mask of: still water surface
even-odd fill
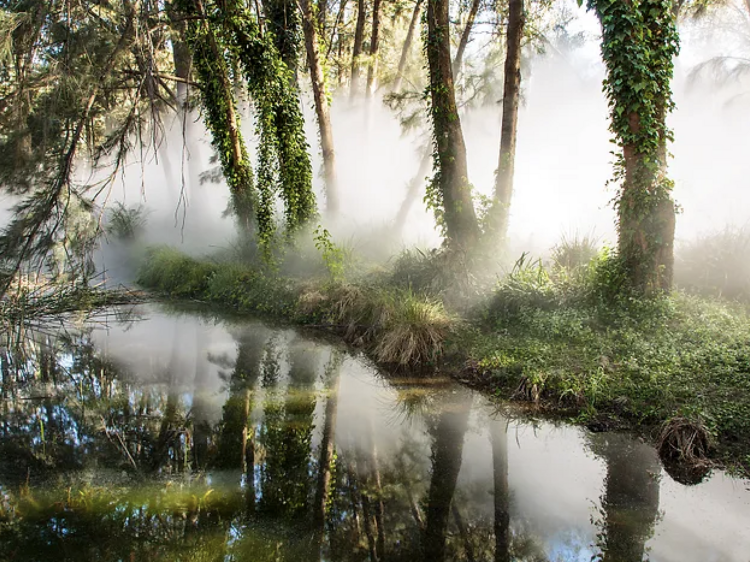
[[[221,561],[467,561],[750,562],[750,483],[718,471],[696,487],[679,484],[663,471],[653,448],[621,434],[593,434],[578,428],[529,421],[447,380],[395,378],[383,375],[367,361],[344,349],[257,322],[217,319],[198,312],[175,312],[152,306],[119,313],[105,321],[60,331],[29,332],[22,337],[23,351],[7,344],[0,351],[2,382],[0,405],[0,561],[139,561],[144,560]]]

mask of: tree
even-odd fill
[[[416,0],[405,40],[402,49],[397,69],[396,78],[393,85],[392,90],[397,92],[400,88],[401,84],[411,48],[415,32],[422,8],[423,0]]]
[[[229,69],[220,40],[208,19],[208,13],[202,0],[178,0],[177,6],[188,19],[187,37],[200,87],[205,120],[221,163],[222,170],[230,189],[232,205],[242,232],[248,237],[253,231],[255,224],[254,214],[258,209],[254,175],[240,127],[240,122]],[[262,218],[259,225],[262,230],[270,228]]]
[[[678,37],[672,0],[635,0],[624,2],[613,0],[589,0],[589,7],[596,12],[602,27],[602,56],[607,68],[607,76],[604,85],[610,108],[611,130],[621,151],[615,166],[615,179],[622,182],[615,203],[618,215],[619,255],[625,277],[632,288],[644,294],[671,290],[674,256],[675,206],[671,196],[673,183],[667,176],[667,143],[673,136],[666,124],[666,116],[673,108],[670,83],[673,75],[673,60],[678,51]]]
[[[503,95],[500,151],[495,183],[495,195],[490,218],[493,242],[504,243],[507,236],[510,204],[512,199],[516,145],[521,76],[520,64],[521,60],[521,42],[523,37],[525,21],[524,0],[509,0],[509,6],[506,39],[506,55],[504,69],[504,91]]]
[[[480,7],[481,0],[472,0],[472,2],[466,22],[465,26],[461,35],[453,64],[453,75],[454,81],[457,80],[461,67],[465,50],[469,40],[474,23]]]
[[[432,121],[434,150],[433,161],[434,177],[428,189],[428,201],[435,211],[438,222],[443,227],[448,243],[465,251],[473,248],[479,237],[479,228],[473,204],[468,174],[465,143],[456,104],[450,51],[449,0],[427,0],[427,30],[425,34],[425,50],[427,55],[429,72],[430,114]]]
[[[360,58],[362,53],[366,20],[367,4],[366,0],[358,0],[358,8],[353,47],[352,49],[351,70],[350,99],[354,99],[359,92],[359,82],[361,78],[361,63]]]
[[[0,105],[0,186],[25,197],[15,208],[13,217],[0,238],[3,273],[0,283],[0,294],[4,294],[14,274],[25,264],[49,271],[69,281],[85,281],[91,272],[90,253],[98,230],[93,201],[98,193],[106,192],[121,166],[134,137],[146,147],[158,136],[160,108],[175,100],[160,67],[165,43],[159,39],[155,14],[138,1],[107,2],[106,9],[90,13],[80,1],[60,3],[37,0],[25,0],[2,12],[4,53],[0,60],[0,72],[3,101]],[[75,164],[87,159],[95,164],[111,164],[112,173],[96,186],[75,182]]]
[[[315,107],[319,130],[326,190],[326,214],[330,217],[337,216],[339,209],[339,201],[333,133],[327,96],[325,76],[320,58],[318,35],[312,0],[300,0],[300,5],[302,12],[308,68],[310,73]]]
[[[378,52],[379,44],[381,0],[373,0],[372,26],[369,53],[369,61],[367,77],[366,94],[368,98],[372,96],[373,92],[373,88],[378,66]]]

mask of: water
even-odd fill
[[[0,401],[0,561],[137,561],[144,560],[279,561],[475,561],[750,562],[750,483],[716,471],[696,487],[678,484],[661,467],[654,449],[629,436],[591,433],[578,428],[535,422],[444,379],[420,380],[386,377],[365,360],[337,346],[257,322],[216,319],[197,312],[177,312],[150,306],[82,326],[30,332],[22,336],[23,350],[7,347],[0,354],[2,397]]]

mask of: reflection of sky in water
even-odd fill
[[[491,432],[503,428],[486,399],[445,381],[427,381],[426,385],[403,379],[386,380],[378,375],[367,360],[345,355],[340,371],[337,423],[335,429],[336,448],[340,457],[354,456],[372,440],[383,471],[406,483],[418,498],[423,498],[430,486],[432,434],[441,409],[468,399],[472,407],[464,440],[462,463],[454,499],[476,525],[485,525],[491,533],[494,510],[494,480]],[[262,396],[284,401],[293,366],[316,373],[310,389],[316,395],[310,457],[317,460],[325,413],[323,373],[335,354],[329,346],[304,340],[290,330],[275,331],[256,323],[226,324],[189,315],[167,315],[151,307],[144,309],[148,319],[125,326],[115,324],[94,331],[94,343],[114,361],[127,366],[128,375],[157,391],[175,390],[185,411],[195,411],[199,394],[209,420],[218,421],[228,394],[228,382],[241,346],[265,345],[273,338],[279,355],[277,384],[263,389],[263,381],[258,379],[250,419],[261,425],[264,415]],[[597,553],[596,542],[608,465],[596,438],[580,428],[510,421],[506,436],[511,530],[534,535],[551,562],[587,562]],[[659,486],[659,514],[653,535],[645,545],[652,562],[747,562],[750,544],[750,482],[732,479],[720,472],[696,487],[680,485],[662,471]],[[75,440],[76,421],[61,408],[56,411]],[[66,355],[59,362],[67,371],[73,368],[72,356]],[[261,495],[260,463],[254,473],[255,487]],[[231,541],[239,541],[241,531],[233,525]],[[634,441],[621,438],[624,447]]]

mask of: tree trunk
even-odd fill
[[[407,187],[407,193],[394,221],[394,230],[396,234],[402,233],[406,225],[409,213],[413,205],[419,198],[420,190],[424,184],[432,161],[432,155],[428,150],[423,156],[416,175],[410,181]]]
[[[183,0],[186,16],[195,18],[189,33],[194,65],[200,84],[204,106],[206,110],[205,119],[213,138],[213,143],[218,151],[223,173],[229,185],[233,209],[237,217],[240,229],[246,235],[252,232],[254,225],[254,179],[249,159],[240,128],[228,67],[211,28],[207,22],[202,0]]]
[[[659,478],[661,467],[656,451],[648,445],[633,440],[629,437],[615,434],[601,436],[607,440],[603,452],[607,465],[607,473],[602,506],[604,517],[601,549],[603,555],[602,562],[642,562],[645,551],[645,544],[653,534],[659,510]]]
[[[623,178],[621,190],[615,204],[618,214],[618,251],[620,263],[629,288],[646,295],[671,290],[674,256],[675,207],[671,195],[672,183],[667,177],[667,140],[672,136],[666,124],[666,116],[673,104],[671,97],[671,81],[673,74],[673,60],[680,46],[671,2],[614,2],[591,0],[602,25],[602,55],[607,67],[606,91],[610,107],[611,128],[622,151],[622,158],[617,164],[617,174]],[[627,57],[619,56],[623,49],[631,54]]]
[[[318,0],[317,23],[317,30],[321,37],[325,40],[327,30],[326,27],[326,23],[328,7],[328,0]]]
[[[448,404],[440,415],[432,433],[434,439],[432,449],[432,473],[428,495],[423,550],[425,562],[444,562],[446,553],[445,548],[446,534],[451,504],[455,491],[462,460],[464,437],[468,427],[468,419],[470,411],[470,395],[467,394],[460,404]]]
[[[501,418],[490,421],[490,435],[492,447],[494,490],[494,523],[495,545],[495,562],[510,562],[509,505],[508,466],[507,443],[507,431],[508,423],[506,419]]]
[[[394,82],[392,90],[397,91],[399,90],[403,79],[403,76],[408,58],[412,45],[415,32],[421,11],[423,0],[416,0],[416,1],[407,33],[403,46],[398,66],[396,78]]]
[[[453,76],[455,82],[460,72],[464,54],[480,5],[481,0],[473,0],[467,19],[464,29],[461,36],[453,64]]]
[[[426,38],[426,47],[430,79],[431,113],[435,146],[437,153],[434,186],[429,194],[438,218],[443,224],[448,243],[466,251],[473,247],[479,238],[479,228],[472,200],[471,187],[468,176],[465,144],[455,99],[454,83],[452,77],[450,49],[449,0],[428,0],[427,7],[428,32]]]
[[[455,502],[452,504],[452,511],[456,525],[459,531],[459,533],[464,544],[464,549],[467,562],[475,562],[474,550],[471,541],[471,536],[463,518]]]
[[[374,83],[376,76],[378,65],[379,32],[380,28],[380,10],[381,0],[374,0],[373,6],[372,23],[372,29],[369,54],[370,58],[368,68],[366,91],[366,95],[369,99],[372,96]]]
[[[170,37],[170,41],[172,45],[172,51],[175,70],[175,76],[183,80],[176,83],[177,101],[182,104],[185,104],[187,100],[187,91],[192,63],[192,56],[188,45],[185,39],[187,31],[187,27],[186,23],[175,10],[170,2],[168,9],[168,13],[172,30]]]
[[[360,57],[362,53],[362,49],[364,38],[364,34],[366,19],[366,0],[358,0],[358,10],[352,54],[351,76],[350,99],[354,99],[359,92],[359,83],[361,76]]]
[[[339,203],[334,143],[330,114],[325,85],[325,78],[320,59],[318,37],[315,25],[311,0],[300,0],[303,16],[303,27],[307,54],[307,58],[311,79],[315,107],[319,130],[326,189],[326,213],[329,218],[335,217],[339,212]]]
[[[504,70],[504,87],[500,150],[495,186],[495,199],[492,212],[493,243],[504,244],[507,237],[509,213],[513,190],[514,170],[517,133],[517,126],[521,77],[520,66],[521,44],[525,22],[524,0],[509,0],[509,16],[507,30],[507,46]]]
[[[273,32],[274,41],[283,62],[296,76],[299,47],[299,14],[296,0],[268,0],[263,3],[266,19],[267,29]]]

